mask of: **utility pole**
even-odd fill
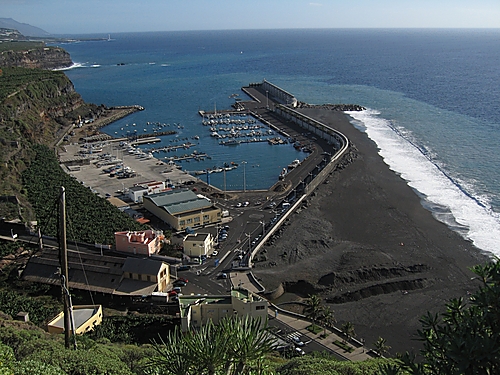
[[[74,328],[72,322],[72,310],[68,284],[68,262],[67,257],[66,234],[66,211],[65,188],[61,187],[59,207],[60,211],[59,216],[60,224],[59,233],[59,244],[61,264],[61,278],[62,294],[64,309],[64,322],[65,344],[65,348],[70,348],[70,336],[71,334],[75,335]],[[76,349],[76,339],[74,342],[74,349]]]

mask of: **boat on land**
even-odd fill
[[[300,164],[300,160],[296,159],[295,160],[291,162],[288,166],[288,169],[293,169],[299,166]]]

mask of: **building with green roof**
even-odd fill
[[[207,225],[221,222],[221,209],[216,207],[208,198],[197,194],[188,189],[178,189],[155,194],[143,196],[143,202],[144,208],[166,223],[173,229],[177,231],[182,231],[189,227],[192,228],[203,227]]]

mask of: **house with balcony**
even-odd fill
[[[199,195],[188,189],[179,189],[167,191],[161,193],[144,196],[143,201],[144,208],[163,221],[176,231],[182,231],[188,228],[195,228],[217,223],[221,222],[221,209],[217,207],[206,197]]]
[[[162,242],[164,239],[163,231],[151,230],[145,230],[143,231],[129,231],[115,232],[115,241],[116,251],[129,254],[150,256],[157,253],[161,250]]]

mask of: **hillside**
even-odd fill
[[[76,92],[72,83],[63,73],[37,69],[17,68],[0,68],[0,196],[17,196],[24,210],[23,219],[29,219],[32,215],[30,206],[25,197],[20,180],[20,176],[30,162],[34,144],[43,144],[52,147],[57,139],[62,136],[69,125],[77,120],[79,115],[87,115],[99,110],[97,106],[85,104],[80,95]],[[6,199],[1,199],[0,204],[0,215],[9,218],[18,218],[20,212]]]
[[[18,30],[22,34],[26,36],[39,37],[47,37],[51,35],[51,34],[44,30],[34,26],[25,23],[21,23],[11,18],[0,18],[0,28],[4,28]]]

